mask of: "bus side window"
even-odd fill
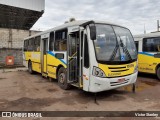
[[[50,33],[49,46],[49,51],[53,51],[54,45],[54,32],[52,32]]]
[[[137,41],[135,41],[135,44],[138,52],[139,49],[139,42]]]
[[[85,33],[84,46],[84,67],[89,68],[89,51],[88,44],[87,35]]]
[[[144,38],[143,41],[143,51],[146,52],[158,52],[157,45],[157,38]]]
[[[28,40],[25,40],[24,43],[24,51],[27,51],[28,49]]]
[[[66,51],[67,49],[67,30],[65,29],[66,30],[56,31],[55,36],[55,41],[54,48],[55,46],[55,51]]]
[[[35,51],[39,52],[40,50],[40,43],[41,37],[39,36],[35,38],[35,42],[34,51]]]
[[[31,47],[31,51],[35,51],[35,46],[36,48],[35,42],[35,38],[32,38],[32,40],[31,44],[32,42]]]
[[[34,45],[33,39],[29,39],[28,51],[32,51],[33,49],[33,43]]]
[[[36,48],[36,41],[37,43],[36,38],[33,38],[33,43],[34,41],[33,47],[33,51],[37,51]]]

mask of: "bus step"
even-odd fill
[[[76,83],[71,84],[76,87],[80,87],[79,83],[78,82]]]
[[[76,87],[80,87],[80,85],[78,81],[69,81],[68,83]]]
[[[70,84],[75,84],[79,82],[76,80],[71,81],[67,82]]]
[[[44,72],[43,71],[42,76],[47,78],[48,76],[48,74]]]

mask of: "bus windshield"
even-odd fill
[[[98,62],[99,61],[105,62],[110,61],[119,61],[117,62],[125,61],[136,60],[137,58],[137,53],[133,38],[130,32],[127,28],[119,27],[120,26],[115,26],[100,24],[96,24],[96,28],[97,36],[96,40],[94,40],[95,49]]]

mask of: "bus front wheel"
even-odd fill
[[[160,67],[158,67],[156,73],[157,76],[160,81]]]
[[[29,61],[28,66],[28,70],[30,74],[33,74],[32,63],[33,62]]]
[[[62,89],[66,90],[70,88],[70,86],[67,82],[67,78],[66,69],[62,67],[61,67],[58,72],[58,84]]]

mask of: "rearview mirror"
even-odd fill
[[[96,40],[96,26],[93,24],[91,24],[90,27],[90,36],[91,40]]]

